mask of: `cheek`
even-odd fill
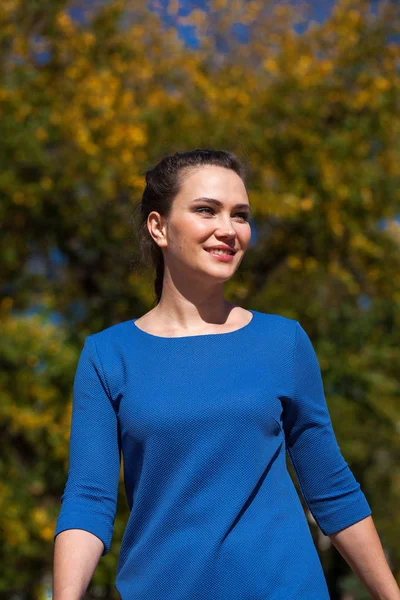
[[[188,216],[183,218],[170,229],[169,239],[172,245],[183,251],[190,247],[204,242],[210,235],[210,223],[195,217],[195,218]]]
[[[249,244],[251,237],[251,230],[250,226],[246,225],[242,227],[236,229],[239,238],[242,244],[242,245],[246,246]]]
[[[193,215],[189,215],[185,220],[182,229],[183,236],[186,238],[188,243],[202,241],[209,236],[210,232],[212,232],[215,227],[215,221],[213,226],[213,221],[205,218],[199,218],[199,216]]]

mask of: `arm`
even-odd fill
[[[285,432],[287,450],[296,473],[302,495],[322,532],[329,537],[368,591],[380,594],[372,597],[382,600],[400,600],[394,579],[385,560],[382,548],[371,517],[371,510],[360,486],[342,455],[335,436],[325,398],[322,379],[318,361],[310,339],[297,321],[293,354],[293,385],[290,397],[282,397],[283,407],[283,428]]]
[[[84,595],[88,587],[104,548],[103,544],[99,538],[92,534],[84,530],[76,529],[72,529],[61,532],[56,538],[55,542],[53,572],[53,600],[80,600]]]
[[[54,535],[55,541],[53,583],[55,593],[54,600],[77,600],[85,593],[100,557],[106,554],[110,547],[116,510],[120,469],[120,441],[117,417],[105,379],[95,342],[92,336],[88,336],[80,356],[75,376],[74,384],[70,436],[68,477],[61,500],[62,504],[58,518]]]
[[[309,337],[300,324],[296,322],[295,336],[292,363],[292,390],[289,398],[283,396],[283,427],[285,434],[287,451],[296,473],[302,495],[322,532],[326,535],[330,535],[351,525],[370,515],[372,511],[357,481],[340,451],[333,429],[326,401],[318,360]]]
[[[374,600],[400,600],[400,590],[387,562],[378,534],[371,515],[357,523],[329,536],[332,542],[368,591]]]

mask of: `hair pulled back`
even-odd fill
[[[164,274],[164,262],[162,250],[156,243],[150,234],[147,225],[148,216],[153,211],[158,212],[161,216],[168,217],[171,210],[173,201],[179,192],[185,176],[190,174],[192,170],[205,165],[213,165],[231,169],[239,175],[245,184],[248,173],[247,164],[231,151],[206,149],[197,149],[185,152],[175,152],[174,154],[165,156],[160,162],[145,172],[146,185],[139,205],[138,230],[140,261],[146,265],[150,264],[156,270],[156,276],[154,282],[154,290],[156,298],[153,304],[158,304],[162,293]]]

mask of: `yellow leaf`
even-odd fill
[[[73,32],[75,28],[73,22],[70,17],[66,12],[61,12],[57,15],[56,20],[56,22],[62,30],[66,33],[71,33]]]
[[[312,60],[311,57],[303,55],[299,59],[296,65],[294,70],[297,75],[303,76],[307,73],[310,68],[312,64]]]
[[[300,201],[300,206],[302,210],[308,211],[312,209],[313,205],[313,199],[309,198],[305,198]]]
[[[42,507],[38,506],[31,511],[31,515],[34,522],[39,525],[41,526],[45,524],[48,520],[48,516],[46,512]]]
[[[180,6],[179,0],[170,0],[168,1],[167,10],[167,14],[171,16],[176,15],[178,14]]]
[[[40,535],[44,540],[49,542],[53,540],[54,528],[53,526],[48,525],[41,529]]]
[[[291,255],[289,255],[286,261],[289,267],[294,270],[300,270],[302,265],[301,261],[300,260],[297,256]]]
[[[228,0],[213,0],[212,5],[212,7],[218,10],[222,9],[226,7],[228,3]]]
[[[40,179],[40,183],[39,181],[41,187],[46,190],[50,190],[53,186],[53,181],[47,176],[45,176]]]
[[[45,128],[44,127],[40,127],[36,129],[35,134],[36,138],[40,140],[41,141],[45,140],[48,138],[48,134]]]
[[[270,72],[275,73],[278,71],[278,66],[276,60],[272,58],[268,58],[263,61],[263,65],[265,69],[266,70]]]
[[[381,76],[375,80],[375,86],[378,90],[383,91],[384,91],[388,90],[391,86],[390,82],[385,78]]]

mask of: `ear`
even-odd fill
[[[158,246],[163,247],[167,247],[167,235],[166,218],[161,215],[156,211],[152,211],[148,216],[147,222],[147,226],[150,234],[153,239]]]

